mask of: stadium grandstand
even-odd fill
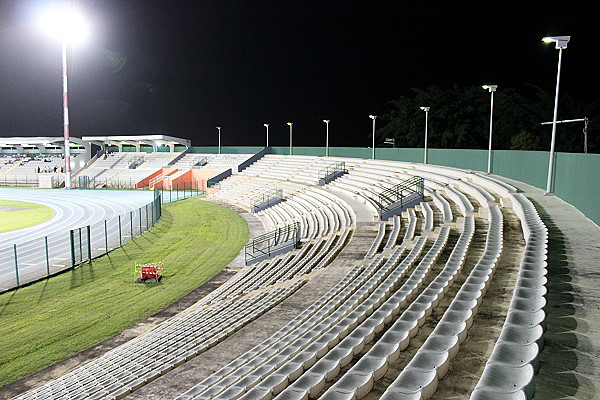
[[[298,148],[289,156],[285,148],[195,147],[183,139],[162,136],[87,137],[75,142],[73,186],[84,188],[115,187],[137,189],[168,188],[190,184],[207,192],[206,200],[231,208],[245,217],[251,229],[251,240],[228,268],[227,279],[216,280],[185,309],[141,323],[129,330],[130,341],[109,341],[84,355],[84,361],[47,369],[0,389],[0,395],[23,399],[326,399],[508,399],[599,398],[599,281],[596,267],[600,235],[596,168],[600,160],[594,155],[559,155],[554,195],[545,194],[534,166],[547,162],[547,154],[529,154],[529,169],[520,164],[524,152],[497,152],[494,174],[481,173],[486,163],[478,150],[465,150],[460,154],[432,148],[431,164],[418,163],[420,149],[379,149],[372,159],[370,149],[331,149],[327,158],[322,148]],[[41,174],[53,174],[55,187],[61,187],[59,138],[14,139],[0,143],[0,184],[42,186]],[[577,183],[568,177],[572,168],[583,177]],[[53,172],[38,171],[37,166],[46,164]]]

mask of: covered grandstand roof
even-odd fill
[[[41,149],[48,147],[60,147],[64,146],[64,138],[62,137],[20,137],[0,138],[0,148],[28,148],[35,147]],[[70,139],[71,145],[87,147],[87,144],[81,139],[72,137]]]
[[[138,147],[142,145],[150,145],[155,149],[160,146],[169,146],[173,152],[174,145],[181,145],[187,148],[191,147],[191,140],[163,135],[140,135],[138,136],[86,136],[82,137],[82,140],[101,146],[112,145],[117,146],[120,148],[124,145],[129,145]]]

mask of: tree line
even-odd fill
[[[460,87],[456,85],[449,88],[430,86],[424,89],[411,88],[412,96],[403,96],[390,102],[391,112],[378,118],[377,141],[382,144],[386,138],[394,138],[397,147],[424,147],[425,114],[419,107],[430,107],[428,122],[428,146],[435,148],[461,148],[484,149],[488,148],[490,108],[490,93],[480,86]],[[527,85],[519,92],[513,88],[499,88],[494,94],[493,125],[493,149],[530,150],[548,150],[550,145],[552,125],[541,125],[542,122],[552,121],[554,106],[554,93],[548,93],[533,85]],[[600,153],[600,102],[596,101],[591,104],[576,103],[568,94],[560,95],[558,120],[589,118],[587,127],[588,153]],[[563,152],[584,152],[584,122],[557,124],[556,150]]]

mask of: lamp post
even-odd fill
[[[487,167],[487,173],[490,174],[492,169],[492,126],[494,97],[494,93],[497,89],[497,85],[483,85],[482,88],[484,89],[488,89],[491,95],[490,115],[489,136],[488,162]]]
[[[377,116],[373,115],[369,115],[373,122],[372,123],[372,159],[375,159],[375,123]]]
[[[556,133],[557,117],[559,94],[559,89],[562,55],[562,50],[567,48],[567,45],[570,39],[570,36],[556,36],[552,37],[544,37],[542,40],[546,43],[555,43],[555,48],[559,50],[558,65],[554,108],[552,128],[552,134],[550,152],[548,173],[546,194],[550,194],[553,192],[552,183],[554,164],[554,159],[555,141]]]
[[[421,107],[419,108],[425,112],[425,129],[424,148],[424,164],[428,164],[428,113],[430,109],[430,107]]]
[[[65,189],[71,189],[70,141],[70,127],[69,116],[68,93],[67,54],[67,43],[69,43],[84,39],[88,32],[88,27],[82,16],[77,10],[72,7],[65,5],[46,14],[42,17],[41,24],[42,29],[51,35],[57,37],[61,40],[62,68],[63,94],[63,125],[64,147],[65,171]]]
[[[329,155],[329,124],[330,120],[323,120],[324,123],[326,123],[326,152],[325,156],[328,157]]]
[[[266,128],[266,147],[269,147],[269,124],[265,123],[264,125]]]
[[[293,124],[292,122],[288,122],[287,124],[289,127],[290,137],[289,154],[290,155],[292,155],[292,128]]]
[[[218,130],[218,154],[221,154],[221,127],[216,127]]]

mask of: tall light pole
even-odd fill
[[[487,173],[490,174],[492,169],[492,127],[493,111],[494,97],[494,93],[497,89],[497,85],[483,85],[482,88],[484,89],[488,89],[491,95],[490,115],[489,136],[488,162],[487,167]]]
[[[221,154],[221,127],[216,127],[218,130],[218,154]]]
[[[269,147],[269,124],[265,123],[264,125],[266,128],[266,147]]]
[[[559,89],[562,55],[562,50],[567,48],[567,45],[570,39],[570,36],[555,36],[553,37],[544,37],[542,40],[547,43],[555,43],[555,48],[559,50],[558,65],[554,108],[552,128],[552,134],[550,152],[548,173],[546,194],[549,194],[553,192],[552,182],[554,166],[554,154],[555,146],[556,128],[559,94]]]
[[[424,149],[424,164],[428,164],[428,113],[430,109],[430,107],[420,107],[421,110],[425,111],[425,128]]]
[[[326,123],[326,152],[325,156],[328,157],[329,155],[329,124],[330,120],[323,120],[324,123]]]
[[[292,128],[293,124],[292,122],[288,122],[287,124],[289,127],[290,142],[289,149],[289,155],[292,155]]]
[[[73,42],[82,40],[87,36],[88,30],[87,24],[81,14],[71,6],[65,5],[60,8],[55,9],[42,16],[40,23],[42,29],[51,35],[57,37],[61,40],[62,54],[62,70],[63,92],[63,125],[64,147],[65,171],[65,189],[71,189],[70,137],[69,107],[68,100],[67,55],[67,44]]]
[[[372,159],[375,159],[375,123],[377,116],[375,115],[369,115],[373,122],[372,123]]]

